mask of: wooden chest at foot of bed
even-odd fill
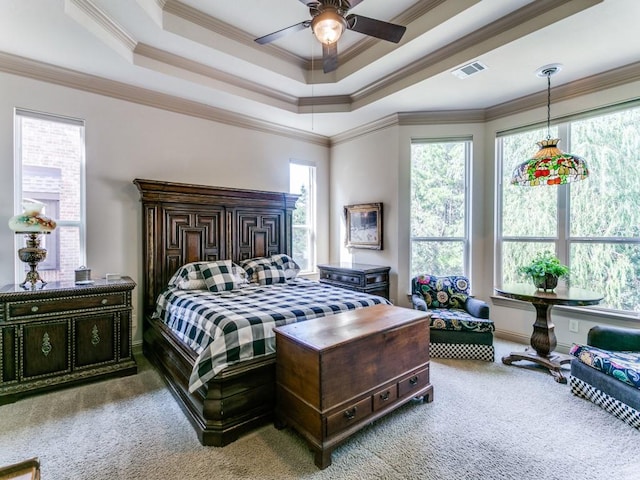
[[[426,402],[431,402],[433,389],[429,379],[429,313],[387,305],[379,305],[288,325],[274,329],[276,333],[276,426],[280,428],[290,424],[306,439],[315,453],[315,464],[322,469],[331,464],[331,453],[335,446],[366,425],[416,397],[424,397]]]

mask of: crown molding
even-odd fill
[[[123,56],[130,59],[131,53],[135,47],[136,43],[135,39],[103,11],[89,0],[64,0],[64,12],[89,31],[110,45]]]
[[[331,137],[331,145],[332,147],[359,137],[371,134],[388,128],[399,126],[399,118],[398,114],[392,114],[387,116],[366,124]]]
[[[0,51],[0,71],[84,91],[208,120],[300,140],[326,147],[339,144],[389,127],[398,126],[487,122],[537,108],[546,104],[546,90],[525,96],[484,109],[468,110],[405,112],[390,115],[334,136],[328,137],[278,125],[196,102],[68,69],[6,53]],[[552,88],[554,102],[560,102],[635,82],[640,82],[640,61],[628,65],[561,85]],[[336,101],[333,97],[318,97],[319,104],[330,104]],[[299,98],[300,109],[312,106]]]
[[[267,45],[257,46],[252,36],[246,32],[211,16],[195,8],[185,4],[177,0],[167,0],[163,7],[163,14],[169,14],[179,18],[185,21],[199,26],[211,32],[218,34],[246,47],[256,51],[268,51],[270,55],[300,68],[306,68],[307,64],[307,60],[283,49],[274,45]],[[166,30],[181,36],[183,33],[174,31],[170,26],[162,25]]]
[[[84,18],[76,20],[104,40],[105,33],[111,37],[106,40],[136,65],[227,92],[294,113],[325,113],[354,111],[379,99],[444,71],[507,42],[522,34],[523,26],[527,33],[603,0],[585,0],[578,5],[570,0],[537,0],[427,55],[421,59],[369,84],[350,94],[325,97],[296,97],[189,59],[145,44],[138,44],[120,27],[88,0],[65,0],[65,5],[73,5],[82,10]],[[176,16],[191,25],[196,25],[229,41],[244,45],[237,53],[239,59],[251,54],[255,61],[256,44],[247,33],[177,0],[145,0],[158,7],[162,6],[162,14]],[[410,39],[457,13],[475,4],[480,0],[425,0],[416,4],[395,18],[405,23],[422,22],[421,28],[409,28]],[[356,45],[344,55],[360,54],[376,45],[383,43],[373,39],[366,39]],[[299,64],[304,60],[287,52],[282,58],[289,63],[293,57]],[[369,55],[375,53],[372,49],[359,60],[354,59],[352,64],[370,61]],[[297,79],[313,84],[313,74],[297,72],[306,76]],[[162,22],[171,24],[178,34],[181,27],[170,22]],[[197,41],[201,33],[196,33],[192,40]],[[382,48],[396,47],[377,46],[375,52]],[[162,25],[170,31],[172,27]],[[121,52],[123,44],[126,51]]]
[[[298,112],[298,98],[264,86],[258,83],[233,75],[186,58],[149,45],[140,43],[134,48],[133,64],[155,70],[211,87],[265,104],[296,113]]]
[[[66,87],[177,113],[229,125],[286,137],[326,147],[330,145],[330,141],[328,137],[264,121],[193,101],[108,79],[9,54],[4,52],[0,52],[0,71]]]
[[[436,8],[443,4],[447,4],[449,0],[423,0],[415,4],[397,16],[390,20],[391,23],[407,26],[407,30],[403,36],[402,43],[405,44],[421,35],[426,33],[420,29],[412,28],[412,23],[430,14]],[[365,52],[378,46],[384,46],[386,50],[390,51],[396,48],[394,44],[382,41],[372,37],[365,36],[363,39],[344,51],[340,53],[340,58],[343,65],[353,61]],[[466,9],[471,5],[479,2],[481,0],[456,0],[456,12]]]
[[[400,126],[423,125],[432,125],[474,123],[480,123],[486,121],[485,109],[470,109],[468,110],[447,110],[437,111],[415,112],[404,112],[398,113],[398,123]]]
[[[401,112],[361,126],[331,137],[331,145],[339,144],[382,129],[397,126],[479,123],[484,123],[538,108],[545,105],[547,101],[547,91],[545,90],[483,109],[465,110]],[[640,61],[625,66],[587,77],[552,88],[554,102],[565,101],[600,92],[604,90],[640,81]]]
[[[631,64],[597,74],[554,87],[551,89],[554,102],[564,101],[590,94],[607,89],[635,82],[640,80],[640,61]],[[547,89],[493,106],[485,109],[487,122],[526,111],[546,105],[547,99]]]
[[[391,74],[364,87],[351,95],[355,109],[376,101],[392,92],[401,90],[490,51],[519,37],[602,2],[604,0],[584,0],[580,2],[572,2],[572,0],[537,0],[447,45],[428,54],[423,58],[396,71]]]

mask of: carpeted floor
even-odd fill
[[[504,366],[498,358],[520,346],[497,339],[496,363],[459,360],[432,360],[432,368],[435,402],[428,404],[413,402],[368,427],[333,451],[333,464],[322,472],[315,467],[312,454],[301,439],[289,429],[280,431],[268,424],[224,448],[204,447],[198,443],[195,433],[156,372],[141,358],[139,375],[106,381],[32,397],[0,407],[0,466],[32,457],[40,457],[43,480],[188,479],[483,479],[545,480],[640,479],[640,433],[587,401],[572,396],[567,385],[558,384],[545,371]]]

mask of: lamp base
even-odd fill
[[[31,289],[35,289],[37,283],[41,281],[42,287],[48,283],[43,280],[37,270],[37,265],[46,258],[47,249],[40,248],[40,240],[38,236],[40,233],[28,232],[30,233],[26,233],[27,239],[27,246],[19,249],[18,252],[18,256],[20,260],[26,263],[30,266],[30,271],[27,272],[25,280],[18,285],[23,288],[28,288],[26,284],[31,283]]]

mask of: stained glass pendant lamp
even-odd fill
[[[558,63],[541,67],[536,74],[541,77],[547,77],[547,138],[537,143],[539,150],[533,157],[517,165],[512,174],[511,184],[525,186],[559,185],[586,179],[590,174],[585,160],[578,156],[562,152],[557,146],[560,139],[550,137],[550,107],[551,87],[550,80],[551,76],[559,71],[561,67]]]

